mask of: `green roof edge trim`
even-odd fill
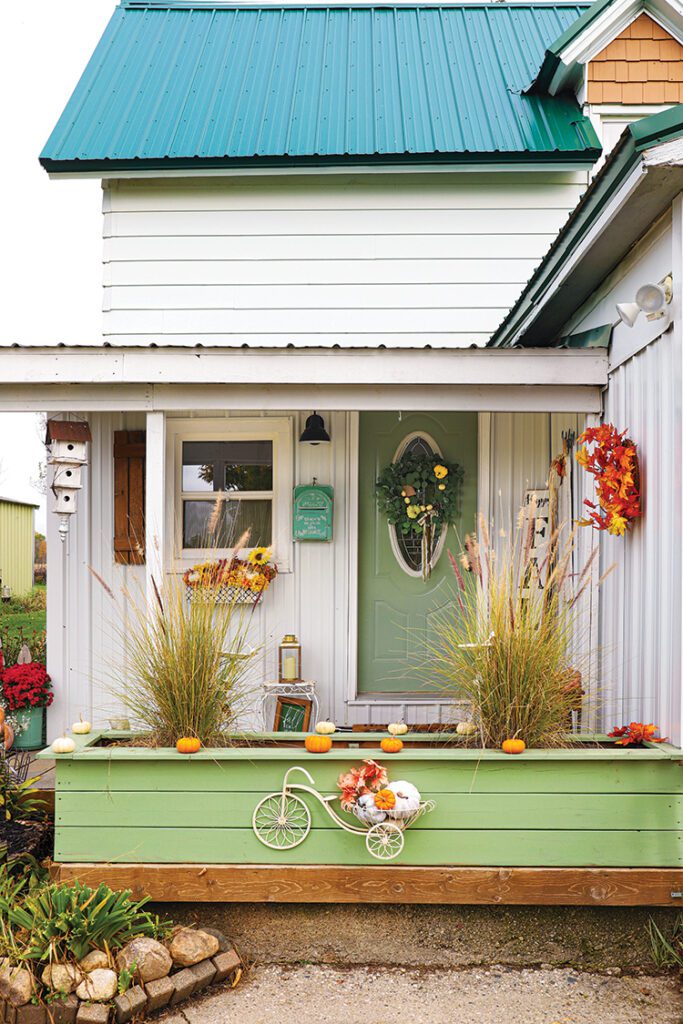
[[[572,349],[608,349],[610,344],[613,327],[611,323],[593,328],[585,331],[579,332],[560,338],[557,347]]]
[[[612,4],[613,0],[596,0],[575,22],[562,32],[546,51],[541,67],[536,77],[527,90],[529,94],[545,92],[548,88],[561,62],[560,53],[572,42],[606,9]]]
[[[522,342],[513,339],[527,313],[535,306],[569,256],[573,253],[618,188],[640,160],[644,150],[683,136],[683,103],[665,111],[643,118],[627,127],[603,167],[582,197],[535,271],[515,304],[487,343],[487,347],[511,347]]]

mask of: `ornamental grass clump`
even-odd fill
[[[254,605],[240,603],[238,590],[232,590],[229,599],[216,587],[206,587],[196,595],[189,595],[181,575],[167,574],[159,587],[155,581],[153,601],[124,589],[124,597],[129,610],[126,627],[119,630],[119,638],[125,653],[126,671],[125,683],[114,682],[111,688],[114,695],[129,712],[136,728],[141,728],[151,746],[175,746],[180,737],[194,737],[206,746],[225,746],[249,695],[247,685],[251,659],[257,652],[248,640]],[[90,570],[113,599],[113,593],[104,580]],[[249,540],[246,533],[236,544],[236,551]]]
[[[579,573],[572,572],[573,534],[561,542],[559,530],[551,539],[541,565],[533,549],[535,516],[533,509],[528,516],[521,514],[514,535],[496,552],[485,522],[481,519],[478,534],[468,538],[460,564],[450,555],[457,582],[454,601],[437,616],[430,638],[425,641],[425,673],[455,700],[470,702],[482,746],[500,748],[506,739],[522,738],[528,747],[553,747],[565,745],[573,711],[582,704],[582,678],[575,658],[581,631],[578,600],[592,584],[591,565],[594,555]]]

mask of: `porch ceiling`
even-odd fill
[[[89,410],[272,409],[456,409],[486,411],[552,411],[599,412],[601,389],[607,382],[607,355],[605,351],[488,349],[436,350],[278,350],[130,349],[75,347],[71,348],[15,348],[0,350],[0,412],[27,409],[85,411]]]

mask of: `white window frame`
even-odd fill
[[[292,532],[292,505],[291,498],[294,481],[293,417],[276,417],[209,419],[181,419],[168,421],[168,453],[172,463],[168,479],[173,481],[169,511],[171,518],[168,535],[172,538],[174,569],[182,571],[205,559],[224,557],[230,549],[183,549],[182,522],[182,500],[192,493],[182,491],[182,446],[184,441],[223,441],[270,440],[273,446],[273,481],[272,492],[263,492],[272,495],[272,535],[273,559],[281,572],[292,572],[293,555]],[[239,557],[246,557],[252,547],[238,551]],[[207,498],[208,494],[202,493],[201,498]],[[248,492],[255,497],[256,492]]]

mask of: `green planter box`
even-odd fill
[[[15,736],[14,747],[19,750],[39,750],[44,742],[45,707],[32,707],[16,711],[15,715],[22,727]]]
[[[437,806],[406,831],[404,851],[391,864],[430,866],[625,867],[683,867],[683,751],[663,743],[642,749],[590,748],[585,742],[564,750],[531,750],[514,758],[495,751],[465,750],[438,738],[415,735],[399,755],[385,755],[379,748],[379,734],[341,735],[328,755],[306,753],[299,735],[278,734],[278,739],[296,746],[254,746],[267,738],[263,734],[250,737],[251,746],[204,750],[195,755],[180,755],[173,749],[97,746],[100,734],[79,738],[76,753],[56,757],[56,862],[377,865],[366,849],[363,838],[340,830],[315,800],[303,795],[311,810],[312,828],[306,839],[294,849],[274,851],[260,843],[252,829],[253,809],[266,794],[281,789],[285,772],[295,764],[308,769],[320,794],[335,794],[337,775],[370,756],[388,766],[390,780],[410,780]],[[49,749],[40,756],[55,757]]]

